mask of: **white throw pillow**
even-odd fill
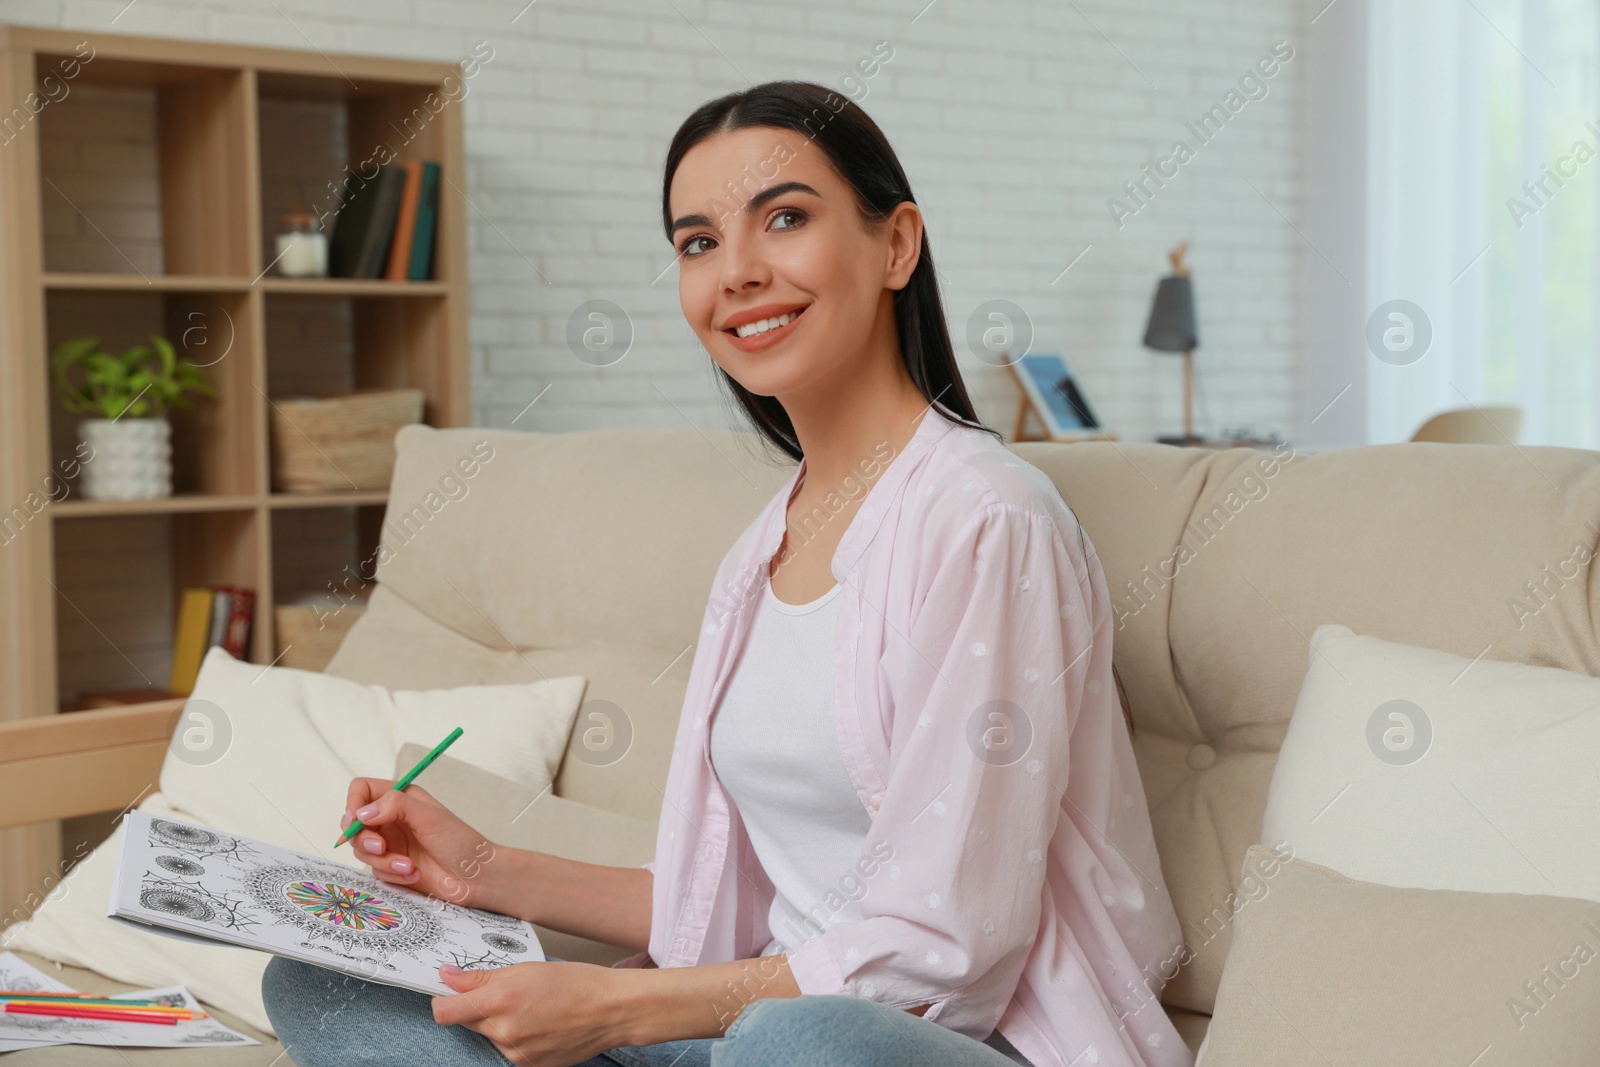
[[[553,783],[586,685],[582,677],[564,677],[534,683],[398,693],[325,674],[241,663],[215,648],[207,656],[161,772],[160,786],[170,803],[209,824],[302,851],[319,852],[337,837],[349,780],[355,776],[391,777],[397,751],[408,741],[432,748],[459,724],[465,732],[448,750],[452,757],[540,791]]]
[[[392,777],[398,749],[408,741],[432,747],[458,725],[465,731],[449,749],[450,756],[541,791],[548,789],[559,766],[586,684],[580,676],[520,685],[480,686],[425,692],[394,692],[312,672],[244,664],[215,648],[208,654],[161,771],[160,788],[137,805],[142,810],[209,826],[353,864],[348,845],[333,850],[351,776]],[[230,946],[193,944],[131,928],[106,917],[122,830],[120,822],[109,839],[80,861],[28,920],[11,926],[0,941],[4,948],[29,951],[144,987],[183,982],[201,1000],[233,1012],[260,1029],[272,1031],[260,997],[260,980],[268,954]],[[417,784],[427,788],[426,771]]]
[[[1393,886],[1552,895],[1600,900],[1600,679],[1579,673],[1487,658],[1471,659],[1354,633],[1342,625],[1324,624],[1312,636],[1309,666],[1270,784],[1261,840],[1286,843],[1296,858],[1328,867],[1354,879]]]

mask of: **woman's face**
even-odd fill
[[[892,339],[892,292],[907,283],[920,249],[921,219],[914,204],[904,202],[886,222],[870,229],[861,220],[854,192],[808,137],[783,128],[755,127],[711,135],[686,153],[672,179],[669,201],[680,268],[680,300],[685,317],[717,364],[752,394],[782,397],[821,383],[846,383],[881,319],[887,318]]]

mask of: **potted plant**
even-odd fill
[[[119,356],[104,351],[97,336],[64,341],[53,351],[52,373],[66,411],[92,416],[79,422],[78,438],[92,450],[92,459],[84,465],[83,491],[86,498],[106,500],[156,499],[172,495],[171,428],[166,416],[169,409],[189,409],[191,395],[215,398],[217,394],[196,365],[179,360],[170,341],[152,334],[150,345],[135,345]]]

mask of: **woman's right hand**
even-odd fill
[[[403,791],[394,791],[395,780],[356,777],[350,784],[341,829],[347,828],[357,817],[364,825],[349,841],[355,856],[372,867],[373,874],[382,881],[406,886],[456,904],[472,907],[482,883],[485,868],[494,858],[495,846],[425,791],[414,784]]]

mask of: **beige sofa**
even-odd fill
[[[1592,567],[1565,581],[1551,569],[1581,542],[1594,549],[1600,510],[1600,453],[1552,448],[1401,443],[1318,454],[1191,450],[1151,444],[1017,444],[1015,450],[1053,478],[1096,544],[1119,617],[1114,656],[1136,727],[1134,740],[1168,881],[1194,955],[1162,997],[1192,1048],[1202,1039],[1229,941],[1227,900],[1247,846],[1257,841],[1272,766],[1307,665],[1309,635],[1321,623],[1462,655],[1524,661],[1600,675],[1600,584]],[[424,688],[584,674],[590,686],[553,794],[529,803],[512,785],[462,765],[439,764],[430,784],[498,841],[614,864],[648,861],[673,735],[711,576],[726,548],[793,470],[772,462],[750,437],[692,431],[615,430],[556,435],[414,428],[401,432],[378,589],[328,670],[390,687]],[[14,1064],[183,1063],[184,1054],[68,1048],[15,1054]],[[549,951],[568,958],[612,962],[625,952],[552,933]],[[269,1065],[280,1050],[273,1046],[207,1055],[207,1062]],[[121,988],[94,975],[63,974],[85,989]],[[486,440],[494,455],[480,464],[459,464]]]

